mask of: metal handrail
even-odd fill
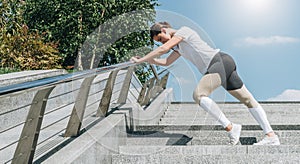
[[[32,82],[26,82],[3,87],[0,87],[0,95],[2,95],[14,92],[32,88],[38,88],[44,86],[52,86],[72,81],[80,79],[96,74],[100,74],[105,73],[111,71],[123,69],[137,64],[130,62],[125,62],[123,63],[117,64],[109,66],[102,67],[90,70],[88,70],[62,75],[57,76],[38,80],[36,80]]]

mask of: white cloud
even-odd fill
[[[242,39],[238,39],[235,43],[236,46],[254,46],[252,45],[260,46],[274,44],[278,44],[295,43],[300,42],[300,39],[298,38],[283,36],[272,36],[268,37],[247,37]]]
[[[272,98],[269,98],[268,101],[300,101],[300,90],[287,89],[287,90],[284,91],[284,92],[277,96]]]

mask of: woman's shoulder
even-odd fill
[[[184,36],[189,35],[190,35],[194,33],[194,31],[190,28],[186,26],[183,26],[181,27],[176,31],[175,36],[176,34],[179,35],[186,35]]]
[[[178,29],[181,30],[193,31],[190,27],[184,26],[183,26]]]

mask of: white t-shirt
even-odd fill
[[[209,46],[206,42],[202,40],[198,34],[193,30],[189,28],[184,26],[177,30],[174,36],[178,36],[183,38],[183,40],[176,46],[178,47],[174,47],[181,55],[182,56],[190,61],[197,67],[200,72],[200,73],[205,74],[210,63],[213,57],[220,51],[219,49],[215,49]]]

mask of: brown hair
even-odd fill
[[[153,37],[159,34],[160,32],[161,34],[161,28],[171,28],[171,25],[167,22],[159,22],[155,23],[155,24],[151,26],[150,31],[150,35],[153,40]]]

